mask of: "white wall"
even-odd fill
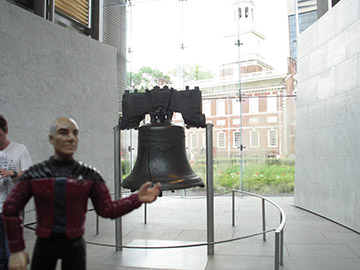
[[[326,217],[357,231],[360,231],[360,85],[360,0],[342,0],[337,5],[301,34],[298,41],[299,45],[298,71],[297,78],[298,82],[296,152],[295,205],[309,210]]]
[[[28,147],[34,163],[43,161],[53,154],[53,150],[48,141],[49,126],[56,118],[64,116],[74,118],[80,126],[80,142],[76,158],[99,169],[111,189],[113,185],[114,171],[113,128],[118,122],[117,67],[116,49],[111,46],[99,42],[81,34],[50,22],[8,2],[0,0],[0,113],[5,116],[9,124],[9,139],[24,144]]]

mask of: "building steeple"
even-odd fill
[[[233,11],[233,19],[231,31],[225,38],[227,46],[235,46],[235,48],[240,41],[240,60],[242,73],[256,72],[273,69],[270,65],[266,64],[262,53],[262,49],[265,37],[257,28],[256,23],[256,6],[253,0],[234,0],[232,5]],[[232,53],[227,56],[227,63],[224,64],[238,63],[239,60],[237,54]],[[229,48],[229,51],[235,51]]]
[[[255,5],[253,1],[251,0],[246,0],[240,1],[234,1],[233,7],[234,9],[235,16],[237,16],[234,21],[237,22],[239,19],[239,23],[245,28],[250,28],[253,26],[254,22],[254,9]]]

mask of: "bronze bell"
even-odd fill
[[[185,150],[185,135],[184,128],[170,123],[156,123],[142,126],[139,128],[138,139],[138,153],[136,162],[132,171],[122,182],[122,186],[133,191],[138,190],[145,182],[150,181],[154,183],[160,182],[162,190],[169,190],[173,191],[177,189],[184,189],[198,186],[204,188],[204,182],[192,169],[187,158]]]

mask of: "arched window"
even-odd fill
[[[241,8],[238,8],[238,17],[241,18],[242,16],[242,12]]]
[[[245,7],[245,18],[246,18],[250,15],[248,14],[249,12],[249,8],[247,7]]]
[[[253,8],[251,9],[252,21],[254,21],[254,13]]]

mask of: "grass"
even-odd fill
[[[280,161],[278,160],[265,160],[265,162],[244,162],[242,171],[243,179],[241,184],[241,167],[240,163],[226,162],[214,162],[214,187],[216,192],[222,192],[234,189],[242,189],[242,190],[259,194],[293,194],[294,190],[294,185],[295,167],[294,163],[287,160]],[[206,167],[203,162],[199,162],[192,165],[195,172],[199,174],[205,181],[206,178]]]

